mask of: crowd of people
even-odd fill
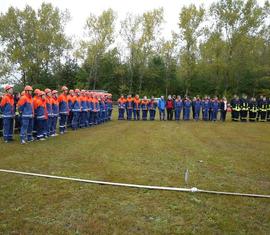
[[[44,140],[50,137],[58,136],[56,129],[59,124],[59,133],[63,134],[67,131],[67,127],[71,127],[74,130],[104,123],[105,122],[111,120],[112,110],[113,110],[112,99],[112,94],[101,92],[94,92],[76,89],[74,90],[70,90],[65,86],[63,86],[59,95],[57,90],[46,89],[42,91],[38,89],[33,90],[32,86],[25,86],[24,90],[21,94],[14,96],[13,86],[7,85],[4,88],[5,92],[4,96],[1,98],[0,109],[3,122],[3,138],[5,143],[13,141],[14,123],[14,119],[18,117],[18,127],[20,134],[21,145],[36,140]]]
[[[244,122],[248,121],[253,122],[258,121],[263,122],[270,121],[270,100],[263,96],[260,97],[257,101],[255,97],[248,99],[246,95],[243,95],[240,99],[236,94],[230,102],[227,101],[226,96],[219,100],[217,96],[212,98],[206,96],[202,99],[198,96],[191,99],[189,97],[181,98],[181,96],[173,96],[169,95],[167,100],[165,100],[163,95],[158,99],[152,96],[149,100],[145,95],[141,100],[137,94],[134,98],[130,94],[125,98],[123,94],[118,100],[118,120],[148,120],[148,115],[150,120],[155,120],[157,108],[159,112],[159,120],[174,120],[179,121],[181,118],[186,121],[191,119],[191,118],[197,121],[201,119],[205,121],[218,121],[216,120],[226,121],[227,112],[231,112],[232,121],[240,121]],[[124,117],[126,112],[126,118]]]

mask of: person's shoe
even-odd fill
[[[54,134],[54,136],[58,136],[58,134]]]
[[[6,140],[5,139],[4,143],[8,143],[10,141]]]
[[[65,132],[60,132],[61,135],[65,134],[63,133]]]
[[[44,139],[46,138],[42,138],[38,140],[43,141],[46,140]]]
[[[22,139],[21,144],[25,144],[27,143],[23,140]]]

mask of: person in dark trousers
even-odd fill
[[[201,107],[202,107],[202,103],[199,96],[197,96],[195,101],[193,101],[194,105],[194,115],[195,113],[194,118],[194,120],[198,121],[200,117]]]
[[[238,96],[236,95],[234,95],[234,97],[231,101],[230,106],[231,104],[232,114],[232,121],[239,121],[240,115],[240,101]]]
[[[258,111],[257,116],[257,120],[258,122],[261,116],[261,110],[258,108],[260,107],[263,100],[263,96],[261,95],[259,99],[257,101]]]
[[[0,104],[0,108],[2,113],[3,123],[3,134],[4,142],[7,143],[13,140],[13,129],[15,112],[14,107],[14,101],[13,90],[13,86],[9,85],[6,85],[4,89],[6,93],[3,97]]]
[[[176,100],[174,101],[175,113],[175,120],[178,121],[179,121],[181,116],[181,112],[183,108],[183,103],[181,98],[182,97],[178,95]]]
[[[173,116],[174,102],[171,96],[169,95],[167,100],[166,103],[167,116],[167,120],[172,120]]]
[[[140,113],[141,101],[139,97],[139,95],[135,95],[134,99],[133,100],[133,110],[134,120],[140,120]]]
[[[256,98],[252,97],[250,100],[249,105],[249,121],[251,122],[255,122],[257,119],[258,106],[257,105]]]
[[[223,97],[223,98],[220,103],[221,120],[221,121],[225,122],[226,120],[226,116],[227,112],[228,104],[226,97]]]
[[[214,97],[216,98],[212,99],[211,106],[211,111],[212,109],[211,114],[211,121],[215,121],[213,122],[217,121],[217,117],[219,109],[220,109],[220,105],[219,102],[218,97]]]
[[[270,122],[270,98],[268,98],[267,103],[267,122]]]
[[[192,101],[188,98],[190,97],[186,97],[184,101],[183,102],[184,113],[183,113],[184,115],[183,120],[187,121],[190,120],[190,110],[192,105]]]
[[[141,102],[142,116],[142,120],[146,121],[147,120],[148,110],[148,101],[146,96],[144,96]]]
[[[192,104],[192,117],[195,121],[196,118],[195,117],[196,115],[195,114],[196,110],[195,112],[196,99],[197,101],[196,97],[193,97],[192,102],[191,106]]]
[[[175,115],[174,117],[175,111],[175,104],[174,106],[172,112],[172,120],[175,119]],[[174,105],[175,103],[176,97],[176,95],[173,95],[172,98]]]
[[[260,102],[258,106],[260,111],[260,117],[259,121],[261,122],[265,122],[266,121],[267,109],[268,104],[267,103],[266,97],[263,97],[262,101]]]
[[[152,96],[150,101],[148,103],[148,108],[150,115],[150,120],[153,120],[151,121],[155,120],[155,117],[157,104],[155,100],[154,96]]]
[[[247,97],[246,95],[243,95],[242,99],[240,101],[240,118],[241,122],[246,122],[247,120],[248,113],[249,107]]]
[[[126,106],[127,120],[132,120],[133,106],[134,106],[133,103],[133,99],[131,95],[128,95],[127,99],[126,100]]]

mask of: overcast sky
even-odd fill
[[[171,30],[177,30],[177,25],[179,13],[181,9],[184,5],[188,5],[192,3],[199,5],[209,6],[214,0],[203,1],[203,0],[137,0],[47,0],[46,2],[50,2],[55,6],[62,10],[68,9],[71,14],[72,19],[71,20],[66,27],[66,31],[69,36],[75,36],[75,39],[78,39],[83,36],[85,22],[90,13],[93,13],[99,15],[103,11],[112,8],[117,14],[117,27],[119,29],[120,21],[126,17],[126,13],[141,14],[146,11],[151,9],[163,7],[164,9],[164,17],[165,21],[163,33],[166,39],[170,34]],[[0,12],[7,12],[8,7],[12,6],[17,7],[21,9],[27,4],[31,6],[37,10],[43,1],[41,0],[0,0]]]

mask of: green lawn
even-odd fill
[[[0,168],[97,180],[139,184],[181,187],[186,187],[183,176],[185,169],[189,169],[190,175],[188,187],[195,187],[203,189],[264,194],[270,194],[270,123],[212,123],[198,122],[142,122],[112,121],[101,126],[72,132],[41,142],[36,142],[22,147],[18,141],[7,145],[0,142]],[[240,197],[145,190],[97,185],[0,173],[0,234],[193,234],[270,234],[270,200]]]

